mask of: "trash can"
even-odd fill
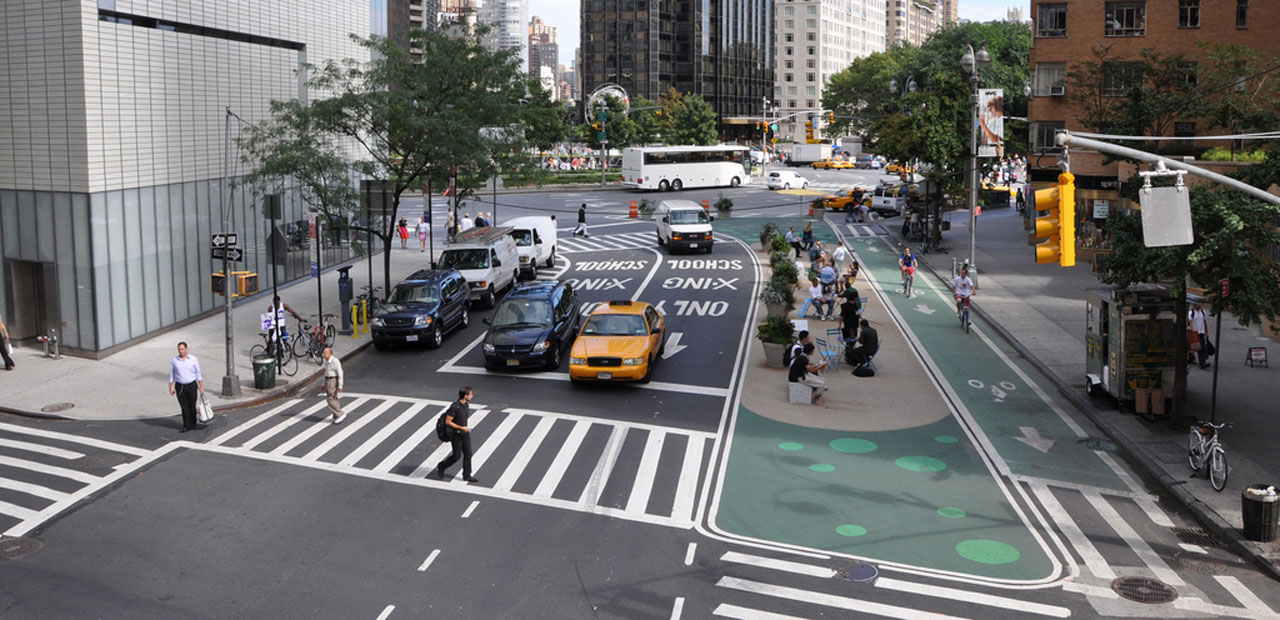
[[[1280,496],[1273,485],[1254,484],[1246,486],[1242,491],[1242,509],[1243,535],[1247,540],[1262,542],[1270,542],[1276,540],[1278,517],[1280,517]]]
[[[261,355],[253,358],[252,363],[253,363],[254,383],[256,389],[269,389],[275,387],[276,381],[276,370],[275,365],[276,361],[273,356]]]

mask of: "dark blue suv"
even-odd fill
[[[374,345],[380,351],[392,344],[410,344],[423,343],[432,348],[441,346],[445,332],[465,328],[469,323],[468,313],[470,294],[466,281],[455,269],[441,270],[420,270],[397,284],[371,319],[371,332]]]
[[[579,326],[580,306],[577,295],[570,284],[552,281],[534,281],[515,286],[498,305],[492,319],[484,319],[490,326],[482,344],[485,367],[491,370],[506,368],[539,367],[553,370],[559,367],[563,348],[572,342]]]

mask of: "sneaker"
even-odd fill
[[[333,419],[333,423],[335,424],[339,424],[347,417],[347,413],[344,413]]]
[[[478,483],[480,482],[477,477],[471,476],[464,476],[464,481],[468,483]]]
[[[438,466],[435,468],[436,478],[442,480],[444,479],[445,472],[444,468]]]

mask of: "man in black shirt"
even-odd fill
[[[790,366],[791,362],[801,353],[805,344],[811,342],[810,335],[808,330],[800,330],[797,341],[789,345],[784,357],[784,364]]]
[[[878,335],[875,329],[870,327],[867,319],[861,319],[859,323],[860,327],[860,332],[856,342],[850,354],[852,363],[856,367],[866,363],[878,350]]]
[[[856,296],[856,290],[853,297],[846,297],[840,307],[839,326],[842,332],[842,339],[847,341],[852,339],[856,336],[860,310],[860,304]]]
[[[470,429],[468,425],[469,409],[469,403],[472,399],[473,393],[472,388],[464,387],[459,390],[459,399],[452,404],[446,413],[446,425],[453,429],[451,444],[452,451],[450,455],[440,462],[436,468],[438,477],[443,480],[447,469],[461,458],[463,463],[463,479],[471,484],[479,481],[472,474],[472,450],[470,434]]]
[[[813,343],[806,343],[801,352],[793,357],[789,371],[789,382],[797,382],[813,387],[813,404],[826,406],[821,397],[826,390],[826,382],[815,374],[825,369],[828,365],[825,361],[818,364],[811,364],[810,357],[816,348]]]

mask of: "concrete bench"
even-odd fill
[[[813,401],[813,388],[808,385],[797,382],[788,382],[788,404],[810,405]]]

